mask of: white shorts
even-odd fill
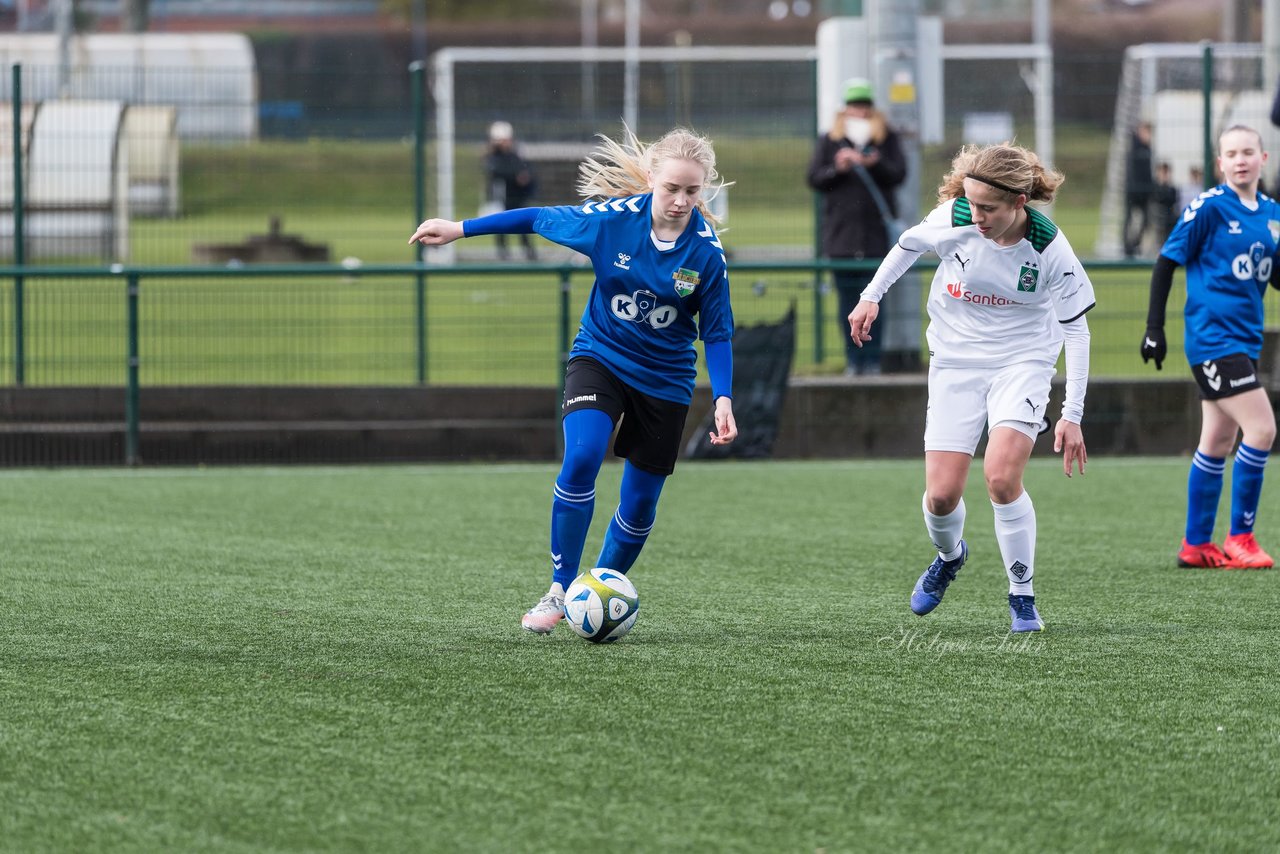
[[[929,394],[924,441],[925,451],[952,451],[973,455],[981,438],[984,426],[989,430],[998,426],[1011,427],[1034,440],[1046,422],[1045,418],[1055,366],[1036,362],[1025,362],[994,369],[980,368],[950,368],[930,366],[928,384]]]

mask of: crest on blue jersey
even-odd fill
[[[681,267],[672,274],[677,294],[682,298],[687,297],[692,294],[700,282],[700,276],[698,272],[690,269]]]
[[[1268,229],[1274,242],[1280,243],[1280,221],[1276,220],[1268,220]]]

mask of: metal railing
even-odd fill
[[[36,385],[119,385],[125,387],[126,462],[137,461],[140,392],[149,367],[153,385],[274,384],[349,385],[508,384],[555,385],[571,345],[576,317],[586,299],[585,289],[573,287],[575,280],[590,282],[591,267],[574,264],[365,265],[355,269],[337,263],[227,267],[0,267],[0,281],[14,281],[7,308],[9,340],[7,374],[13,386]],[[874,263],[811,259],[733,263],[734,303],[739,325],[780,318],[793,304],[799,308],[795,373],[821,375],[842,362],[832,299],[822,275],[836,269],[872,270]],[[1095,373],[1141,374],[1135,348],[1145,314],[1148,262],[1126,261],[1087,264],[1100,289],[1110,294],[1092,314]],[[289,337],[289,326],[264,312],[254,283],[302,280],[300,300],[273,305],[285,317],[298,306],[308,307],[324,288],[357,289],[363,300],[308,319],[304,335],[293,329],[295,342],[266,358],[261,353]],[[25,304],[64,280],[95,280],[88,320],[58,328],[50,316],[81,310],[74,299],[49,304],[33,314]],[[524,282],[511,288],[532,298],[527,302],[494,309],[487,296],[468,306],[468,281],[500,282],[541,276],[555,279],[555,297]],[[355,334],[373,350],[343,342],[342,328],[359,312],[395,293],[389,321],[360,326]],[[526,349],[508,351],[483,372],[476,367],[500,341],[512,337],[502,323],[517,315],[515,327],[533,342]],[[202,280],[225,280],[195,295],[193,316],[172,320],[161,307],[184,303],[179,289]],[[462,305],[467,313],[431,320],[432,296]],[[210,327],[234,326],[219,342],[213,357],[198,343]],[[209,294],[232,295],[234,309],[223,315],[204,311]],[[92,359],[76,360],[75,351],[90,329],[99,337]],[[341,367],[333,372],[298,373],[298,367],[320,362]],[[450,325],[465,324],[469,331],[447,342]],[[531,332],[519,321],[536,310],[538,321]],[[208,360],[231,366],[226,372],[207,371]],[[119,287],[117,298],[103,297],[100,288]],[[411,318],[396,314],[395,307],[410,308]],[[381,290],[367,290],[372,281],[385,281]],[[38,335],[23,327],[39,322]],[[40,370],[33,372],[33,345]],[[1125,370],[1107,370],[1118,361]],[[148,346],[156,354],[148,365]]]

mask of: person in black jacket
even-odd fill
[[[898,236],[890,233],[896,212],[894,189],[906,179],[906,161],[898,135],[888,125],[883,114],[875,108],[872,87],[866,79],[854,78],[844,83],[845,108],[837,113],[831,131],[818,139],[807,174],[808,185],[823,195],[822,214],[822,252],[827,258],[881,260]],[[848,336],[845,321],[874,273],[874,267],[863,271],[838,271],[833,274],[840,304],[836,317],[846,349],[846,375],[880,373],[881,341],[885,327],[884,311],[877,318],[876,335],[859,349]]]
[[[1157,238],[1163,244],[1173,229],[1183,209],[1178,206],[1179,190],[1173,181],[1171,164],[1163,161],[1157,164],[1152,196],[1154,230]]]
[[[1132,258],[1141,250],[1144,237],[1150,223],[1150,209],[1155,188],[1153,169],[1152,136],[1152,124],[1144,120],[1137,125],[1131,136],[1127,165],[1125,190],[1124,251],[1125,257]]]
[[[515,145],[512,125],[505,121],[496,121],[489,128],[489,145],[484,161],[487,201],[493,212],[516,209],[530,206],[538,185],[531,164],[520,155]],[[519,234],[526,257],[530,262],[538,259],[529,234]],[[499,258],[505,261],[508,257],[506,235],[499,233],[496,237]]]

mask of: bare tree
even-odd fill
[[[121,0],[123,9],[122,19],[122,28],[125,32],[142,33],[147,31],[149,27],[149,8],[150,0]]]

